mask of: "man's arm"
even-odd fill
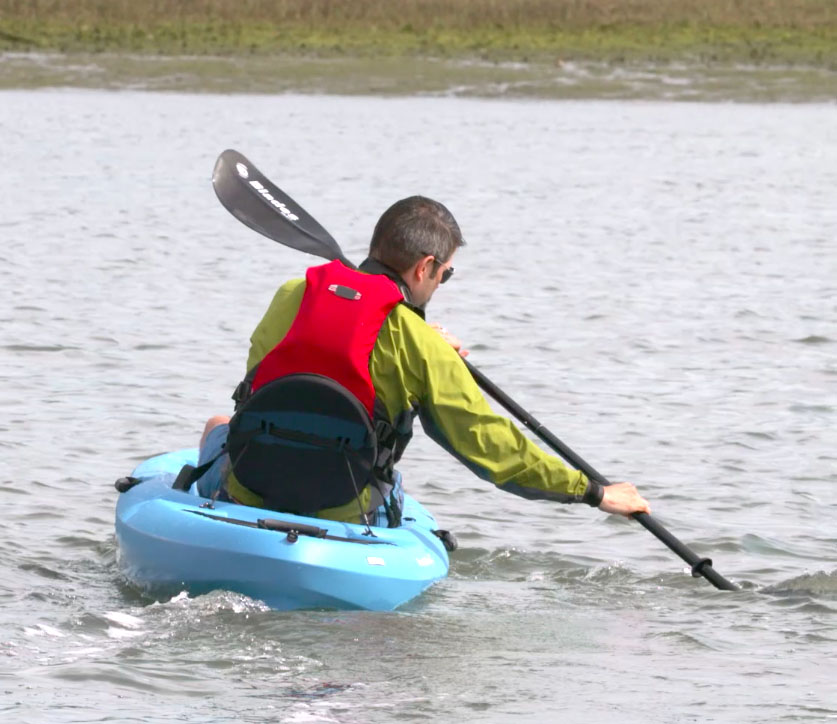
[[[602,498],[591,501],[588,490],[597,490],[582,473],[567,467],[560,459],[546,453],[531,441],[507,418],[493,411],[454,349],[434,330],[408,309],[396,309],[382,329],[371,362],[373,380],[393,419],[403,410],[417,404],[423,426],[428,435],[479,476],[510,492],[532,499],[551,499],[563,503],[576,502],[601,503],[614,507],[614,512],[622,512],[624,491],[618,492],[619,500],[612,494],[602,493]]]
[[[581,501],[593,507],[597,507],[605,512],[628,516],[636,512],[651,513],[647,502],[638,493],[635,487],[629,483],[616,483],[606,486],[588,479],[588,486]],[[469,352],[463,345],[461,340],[440,324],[433,322],[428,325],[438,332],[447,343],[463,358],[468,356]]]

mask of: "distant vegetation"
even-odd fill
[[[491,59],[536,60],[588,59],[615,62],[635,60],[770,63],[797,63],[837,68],[837,0],[0,0],[0,50],[121,51],[167,54],[291,54],[392,56],[396,55],[473,56]]]

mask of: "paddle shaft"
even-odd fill
[[[612,483],[558,438],[533,416],[512,399],[473,365],[465,361],[467,368],[479,386],[525,426],[553,449],[568,463],[585,474],[589,478],[607,486]],[[692,574],[697,577],[702,575],[717,588],[723,590],[738,590],[737,586],[715,571],[710,560],[699,556],[670,532],[648,513],[635,513],[630,516],[636,520],[645,528],[692,567]]]
[[[355,267],[345,257],[338,243],[315,219],[266,177],[241,154],[231,149],[220,154],[213,173],[213,187],[221,203],[239,220],[261,234],[286,246],[331,260],[340,259],[348,266]],[[606,486],[611,483],[562,442],[476,368],[465,360],[466,366],[480,387],[570,464],[590,478]],[[710,559],[700,557],[674,536],[647,513],[635,513],[632,517],[691,566],[693,577],[703,576],[720,590],[739,590],[736,586],[714,570]]]

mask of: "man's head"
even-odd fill
[[[376,225],[370,245],[369,255],[398,272],[410,289],[413,303],[424,306],[441,283],[443,277],[451,267],[451,260],[456,250],[465,244],[458,225],[450,211],[440,203],[421,196],[413,196],[398,201],[385,211]]]

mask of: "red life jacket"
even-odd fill
[[[368,363],[381,328],[390,312],[404,297],[395,283],[384,275],[358,273],[335,261],[308,269],[303,299],[287,334],[248,375],[243,385],[250,387],[230,423],[227,447],[237,482],[263,498],[266,507],[304,514],[349,503],[371,482],[382,494],[390,525],[398,525],[399,511],[391,512],[383,490],[392,472],[396,437],[382,404],[377,403]]]
[[[358,398],[370,415],[374,416],[375,392],[369,370],[369,360],[380,329],[390,312],[404,298],[395,283],[385,276],[365,274],[348,268],[336,260],[327,264],[310,268],[306,271],[306,286],[299,310],[287,334],[259,364],[252,383],[252,393],[272,380],[294,373],[319,374],[334,380],[342,385]]]

